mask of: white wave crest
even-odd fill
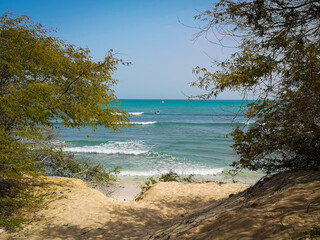
[[[137,116],[144,114],[144,112],[129,112],[130,115]]]
[[[152,121],[150,122],[130,122],[131,124],[136,125],[150,125],[158,123],[156,121]]]
[[[89,153],[106,154],[110,154],[108,155],[115,154],[134,155],[138,155],[146,153],[150,151],[152,147],[145,145],[141,142],[129,141],[131,142],[109,142],[105,144],[102,144],[94,146],[71,147],[66,147],[62,150],[69,152],[78,153]]]
[[[134,116],[138,116],[144,114],[144,112],[130,112],[127,114]],[[112,115],[123,115],[123,113],[115,112],[117,113],[112,113]]]
[[[224,169],[222,168],[201,169],[194,168],[196,169],[188,169],[180,170],[178,169],[174,171],[176,173],[183,176],[192,174],[197,176],[202,175],[200,176],[209,175],[215,175],[220,174],[222,173]],[[121,171],[119,175],[122,176],[141,176],[146,177],[164,174],[169,172],[171,170],[160,170],[162,171],[156,170],[149,170],[145,171]]]

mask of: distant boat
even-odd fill
[[[160,114],[160,112],[158,108],[157,111],[156,110],[155,114]]]
[[[162,101],[162,103],[165,103],[165,101]]]

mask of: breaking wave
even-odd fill
[[[133,155],[137,155],[144,154],[150,151],[151,147],[148,146],[139,141],[139,142],[134,141],[124,142],[120,142],[110,141],[110,142],[98,145],[92,146],[70,147],[66,147],[65,146],[64,151],[68,152],[79,153],[86,153],[107,154],[114,154]]]
[[[129,112],[130,115],[137,116],[144,114],[144,112]]]
[[[158,123],[155,121],[151,121],[149,122],[130,122],[131,124],[136,125],[150,125]]]

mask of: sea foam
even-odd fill
[[[150,125],[158,123],[155,121],[151,121],[149,122],[130,122],[131,124],[136,125]]]
[[[142,141],[115,142],[111,141],[107,143],[94,146],[71,147],[66,147],[65,146],[64,151],[76,153],[87,153],[108,154],[115,154],[134,155],[138,155],[146,153],[150,151],[151,147],[144,145]]]
[[[130,115],[137,116],[144,114],[144,112],[129,112]]]
[[[144,114],[144,112],[130,112],[127,114],[134,116],[138,116]],[[123,113],[121,113],[115,112],[117,113],[112,113],[112,115],[123,115]]]

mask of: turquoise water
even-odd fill
[[[232,130],[231,121],[241,104],[240,100],[192,102],[184,100],[122,100],[119,108],[136,115],[130,119],[135,127],[123,129],[123,133],[113,132],[100,126],[96,132],[87,127],[80,131],[72,129],[63,128],[57,123],[58,131],[61,135],[61,139],[68,144],[64,151],[73,152],[76,156],[100,163],[107,169],[111,169],[117,166],[121,166],[121,176],[152,176],[172,170],[180,174],[194,174],[204,176],[211,176],[229,168],[230,163],[237,158],[230,146],[233,142],[231,137],[224,136]],[[234,121],[244,125],[247,121],[241,113]],[[92,136],[88,139],[86,135]]]

